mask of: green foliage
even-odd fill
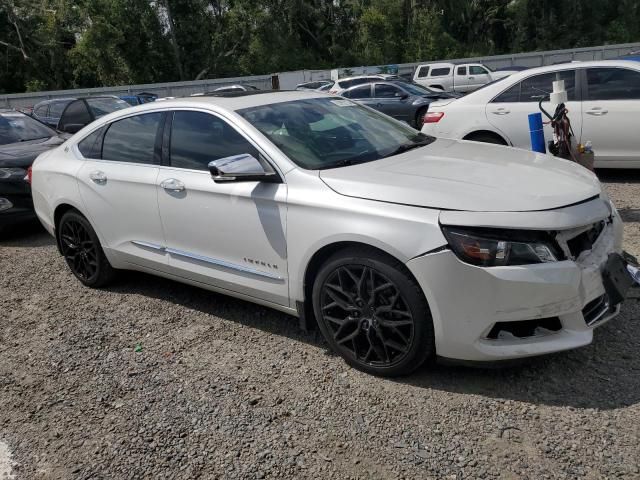
[[[357,65],[387,64],[548,49],[555,49],[635,41],[640,40],[640,3],[636,0],[74,0],[1,0],[0,5],[0,92],[100,86],[267,73],[305,68],[330,68]]]

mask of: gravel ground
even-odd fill
[[[640,478],[640,303],[629,299],[618,318],[598,330],[590,347],[529,361],[515,368],[490,370],[436,366],[400,380],[377,379],[348,368],[341,359],[328,352],[318,334],[300,332],[294,318],[251,304],[142,274],[126,273],[114,287],[98,291],[84,288],[71,276],[49,237],[36,227],[0,240],[0,391],[0,447],[5,441],[11,451],[0,452],[0,472],[14,460],[13,473],[18,479],[223,478],[449,479]],[[607,188],[626,221],[626,248],[640,256],[640,172],[604,173]]]

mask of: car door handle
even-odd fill
[[[491,112],[494,114],[497,115],[505,115],[510,113],[510,110],[503,108],[499,108]]]
[[[473,80],[476,78],[472,76],[469,76],[468,78],[469,80]]]
[[[585,113],[595,116],[599,116],[606,115],[608,112],[609,111],[600,107],[595,107]]]
[[[89,174],[89,178],[95,183],[99,185],[102,185],[106,183],[107,179],[107,177],[105,173],[101,171],[94,171]]]
[[[185,190],[185,186],[183,182],[179,180],[172,178],[164,180],[159,184],[162,188],[168,191],[175,192],[180,192]]]

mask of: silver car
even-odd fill
[[[330,346],[352,366],[380,375],[407,374],[434,356],[467,361],[491,361],[537,355],[586,345],[592,341],[593,329],[617,315],[630,282],[622,255],[622,222],[593,173],[573,163],[540,154],[493,145],[429,137],[387,116],[343,98],[312,92],[273,92],[242,95],[175,99],[134,107],[98,119],[56,149],[39,156],[32,169],[33,198],[38,217],[55,239],[72,273],[85,285],[97,288],[110,282],[118,269],[139,270],[273,307],[319,327]]]

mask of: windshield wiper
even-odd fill
[[[420,141],[401,145],[390,153],[382,157],[385,158],[403,153],[413,149],[422,147],[431,144],[433,140],[432,138],[428,138]]]
[[[360,152],[360,153],[351,157],[346,158],[338,160],[322,166],[317,169],[322,170],[354,165],[357,164],[364,163],[375,160],[370,158],[362,158],[377,152],[367,151]]]
[[[51,138],[50,136],[45,136],[47,137],[38,137],[34,138],[20,139],[19,142],[23,142],[39,140]]]

